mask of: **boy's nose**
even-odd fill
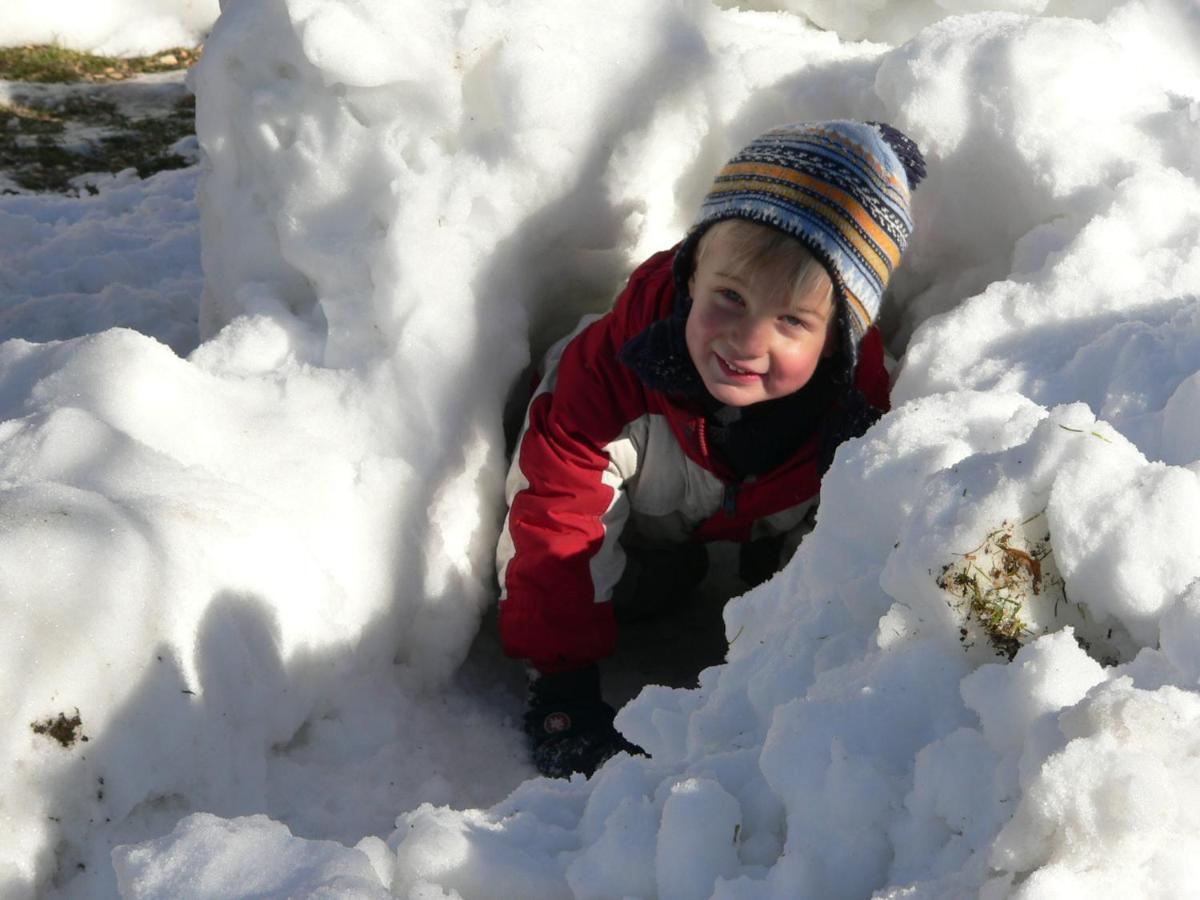
[[[755,318],[744,321],[740,324],[735,335],[734,348],[738,353],[746,357],[755,357],[763,355],[766,351],[768,345],[769,331],[768,324]]]

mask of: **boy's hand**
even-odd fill
[[[781,534],[776,536],[768,536],[744,543],[739,548],[738,575],[751,588],[758,586],[771,578],[780,568],[782,550],[786,534]]]
[[[642,754],[642,750],[622,737],[613,726],[615,710],[601,699],[598,667],[594,665],[579,670],[540,676],[530,683],[528,708],[524,718],[524,730],[531,740],[533,761],[539,773],[551,777],[567,777],[575,771],[590,776],[603,762],[620,751]]]

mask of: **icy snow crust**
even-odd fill
[[[185,361],[151,338],[123,329],[55,344],[0,344],[0,579],[6,602],[4,758],[0,894],[124,895],[128,897],[333,895],[425,897],[963,897],[1179,896],[1198,889],[1200,758],[1200,342],[1200,14],[1187,2],[1008,3],[1011,10],[932,20],[971,4],[821,4],[912,29],[904,46],[847,43],[865,32],[838,20],[819,32],[794,15],[728,11],[692,0],[654,4],[427,3],[242,0],[227,5],[193,77],[204,162],[200,188],[205,286],[200,345]],[[426,788],[426,803],[369,836],[352,811],[374,788],[349,779],[302,821],[309,840],[277,822],[307,789],[317,748],[348,766],[380,729],[425,736],[437,728],[417,691],[447,685],[487,604],[503,457],[501,414],[509,384],[552,335],[604,304],[636,261],[678,239],[717,165],[769,124],[838,116],[893,121],[928,151],[930,175],[915,196],[918,228],[886,322],[902,360],[895,412],[841,452],[826,481],[818,524],[785,572],[726,607],[728,658],[690,691],[650,687],[621,711],[617,725],[652,756],[614,759],[590,781],[529,781],[491,809],[444,782]],[[1047,545],[1014,660],[937,580],[999,533],[1007,543],[989,562],[1031,572],[1038,543]],[[468,741],[496,748],[493,783],[522,774],[518,735],[475,711],[487,696],[449,692],[447,712],[471,723]],[[88,741],[62,747],[24,725],[78,709]]]

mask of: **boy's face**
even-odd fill
[[[711,396],[726,405],[740,407],[782,397],[801,389],[809,382],[821,358],[831,356],[836,348],[836,315],[830,282],[823,278],[802,296],[770,264],[747,271],[737,271],[726,242],[719,230],[706,238],[707,244],[688,283],[693,302],[686,324],[685,335],[688,352]]]

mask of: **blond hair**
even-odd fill
[[[717,223],[706,230],[697,246],[695,264],[699,265],[712,238],[720,234],[728,251],[730,263],[741,277],[765,278],[764,287],[772,296],[803,296],[811,292],[824,292],[829,299],[834,300],[834,285],[827,269],[805,245],[789,235],[775,228],[742,219],[729,219]]]

